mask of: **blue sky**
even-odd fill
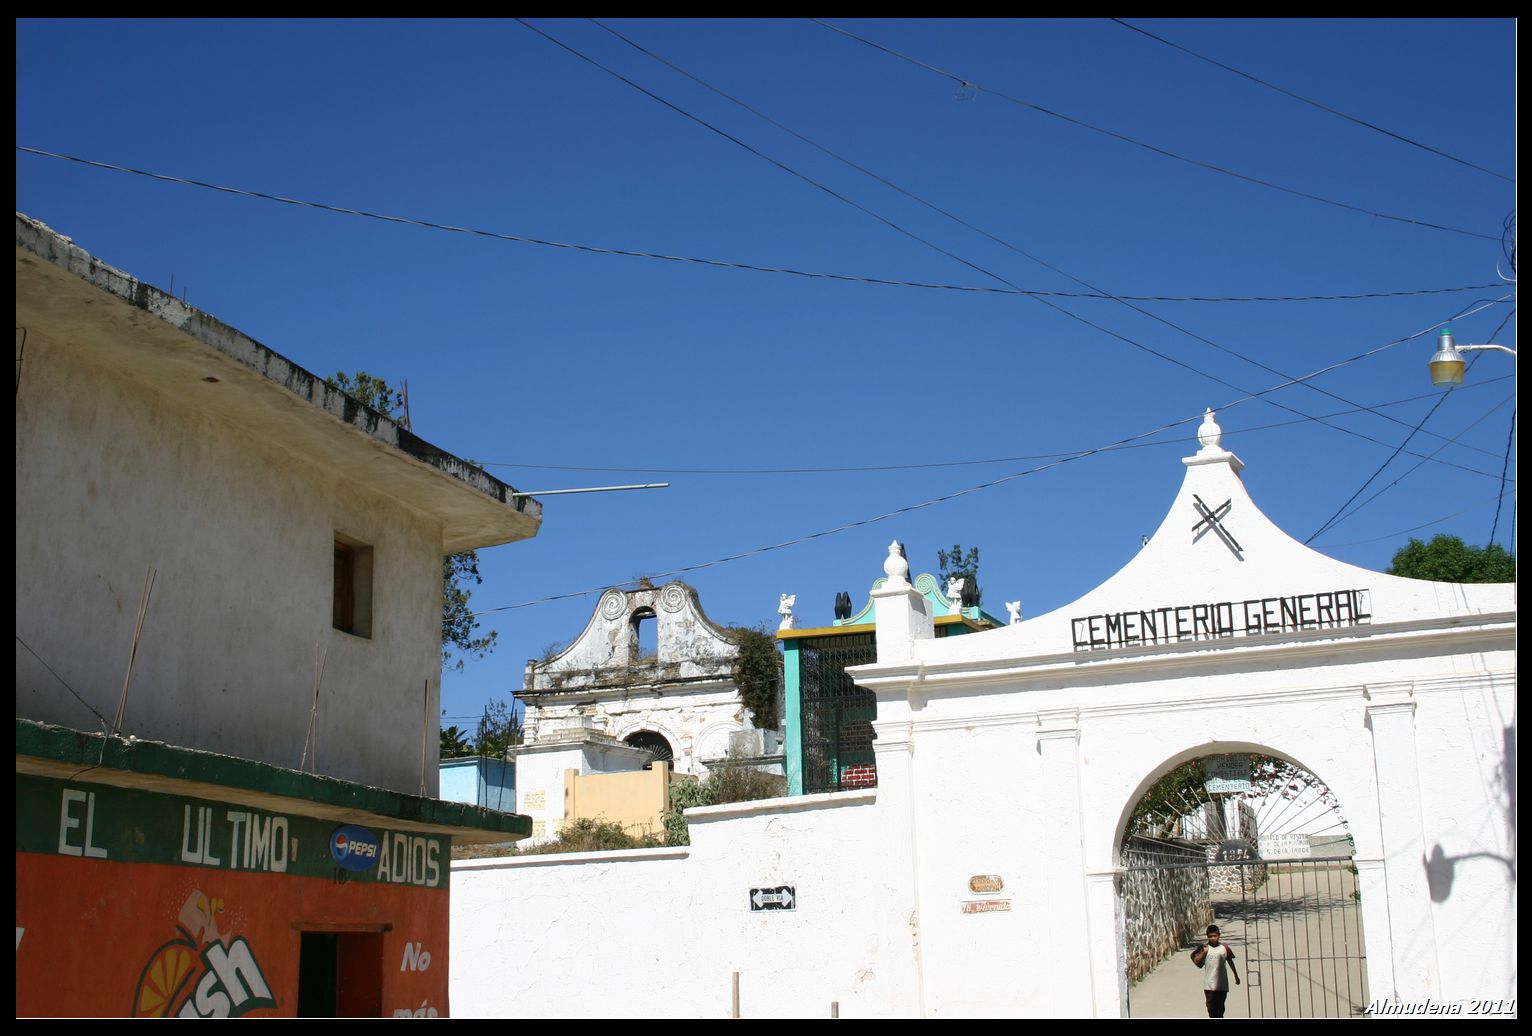
[[[778,593],[795,592],[803,624],[825,624],[842,589],[860,605],[892,538],[906,541],[916,570],[935,571],[938,547],[978,545],[986,606],[1020,598],[1029,617],[1069,603],[1128,562],[1174,496],[1200,413],[1453,320],[1459,341],[1516,341],[1500,231],[1514,208],[1515,184],[1323,112],[1108,21],[836,21],[837,26],[971,83],[972,87],[809,21],[609,21],[627,39],[983,232],[971,230],[819,151],[584,20],[535,20],[536,27],[801,175],[787,172],[514,22],[17,22],[17,145],[287,197],[523,237],[921,284],[1178,297],[1317,296],[1485,286],[1472,291],[1311,302],[1134,302],[1059,298],[870,284],[550,248],[286,206],[17,152],[17,206],[106,260],[207,310],[317,373],[360,369],[409,386],[415,431],[525,490],[670,480],[670,490],[548,498],[537,538],[484,552],[475,603],[500,647],[443,680],[443,708],[457,722],[521,687],[524,661],[583,628],[595,596],[509,607],[674,570],[854,523],[1186,420],[1180,427],[907,514],[687,574],[712,618],[727,624],[774,623]],[[1146,21],[1134,23],[1180,45],[1477,166],[1514,178],[1515,31],[1512,21]],[[1219,413],[1257,504],[1300,541],[1321,529],[1438,403],[1425,374],[1432,333]],[[1487,354],[1406,446],[1382,472],[1314,546],[1344,561],[1381,570],[1410,535],[1458,534],[1471,543],[1512,542],[1515,454],[1501,483],[1514,405],[1511,361]],[[764,469],[930,465],[1000,459],[1004,462],[882,471],[721,475],[580,469]],[[1188,158],[1334,202],[1299,197],[1161,155],[1016,103],[1021,101]]]

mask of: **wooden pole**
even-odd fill
[[[423,721],[420,789],[420,796],[425,798],[427,785],[426,776],[429,731],[431,724],[429,692],[429,677],[423,683]]]
[[[839,1005],[838,1001],[832,1001],[831,1006],[831,1018],[835,1019],[839,1019]]]
[[[731,1017],[736,1019],[740,1018],[740,1005],[739,972],[736,971],[732,973],[732,1010]]]
[[[313,701],[309,723],[305,738],[303,756],[299,766],[300,773],[309,759],[309,747],[312,740],[313,758],[310,773],[317,773],[317,708],[325,662],[327,658],[327,647],[321,651],[321,642],[316,642],[316,672]]]
[[[121,730],[125,715],[125,707],[137,649],[146,615],[157,570],[151,566],[146,575],[146,582],[142,595],[134,630],[127,669],[113,725],[113,734]]]

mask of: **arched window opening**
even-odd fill
[[[657,623],[656,614],[652,609],[644,608],[634,611],[631,618],[632,640],[635,647],[635,660],[650,661],[657,659]]]
[[[674,756],[672,747],[667,739],[656,731],[642,730],[634,733],[625,738],[625,743],[650,752],[656,761],[673,762]]]

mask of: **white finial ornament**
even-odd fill
[[[1202,447],[1200,452],[1207,453],[1217,452],[1220,448],[1222,430],[1216,422],[1212,411],[1209,407],[1205,412],[1203,421],[1198,431],[1198,440]]]
[[[794,628],[795,620],[793,614],[793,610],[796,600],[796,595],[784,594],[780,595],[778,612],[783,617],[778,629],[789,630]]]
[[[893,585],[908,585],[909,566],[904,554],[903,544],[896,540],[889,545],[888,554],[883,566],[888,582]]]
[[[1019,601],[1005,602],[1005,606],[1008,612],[1010,624],[1017,624],[1022,621],[1021,612],[1021,602]]]

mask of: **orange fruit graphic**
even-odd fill
[[[156,951],[141,976],[134,1000],[134,1017],[165,1017],[173,1007],[196,968],[198,957],[194,947],[188,942],[177,940],[166,944]]]

